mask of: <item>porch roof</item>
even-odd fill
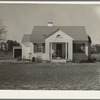
[[[34,26],[32,33],[30,37],[30,41],[34,43],[38,42],[42,42],[43,43],[45,39],[46,38],[53,34],[58,30],[62,30],[62,31],[70,36],[75,40],[73,41],[88,41],[88,37],[84,26],[50,26],[52,27],[44,26]]]

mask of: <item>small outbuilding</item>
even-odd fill
[[[13,46],[13,58],[23,57],[22,56],[22,47],[20,46]]]

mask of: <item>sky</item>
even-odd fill
[[[87,34],[91,37],[92,41],[92,44],[100,44],[100,4],[0,4],[0,20],[2,20],[2,24],[7,27],[6,28],[8,32],[7,33],[7,39],[14,40],[18,40],[16,41],[21,42],[22,38],[24,34],[31,34],[33,27],[36,25],[44,26],[47,25],[48,22],[53,22],[54,26],[85,26]]]

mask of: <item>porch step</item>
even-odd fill
[[[65,63],[70,61],[71,60],[59,59],[53,59],[55,60],[51,60],[51,62],[58,63]]]

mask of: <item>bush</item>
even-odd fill
[[[89,63],[93,63],[94,62],[92,58],[88,58],[88,61]]]
[[[42,63],[42,60],[40,56],[38,56],[36,60],[38,63]]]
[[[17,61],[21,61],[22,59],[23,58],[19,57],[18,56]]]
[[[50,63],[51,61],[50,60],[46,60],[46,63]]]
[[[89,60],[82,60],[76,62],[80,63],[93,63],[97,61],[97,59],[95,58],[90,57],[90,58],[87,59]]]
[[[32,62],[35,62],[35,57],[32,57]]]
[[[31,61],[28,59],[21,59],[24,61]]]
[[[88,61],[86,60],[80,60],[79,63],[86,63]]]
[[[100,61],[100,54],[92,54],[91,57],[94,61]]]
[[[96,62],[97,60],[97,58],[93,58],[93,61]]]
[[[90,57],[88,60],[88,62],[93,63],[97,61],[97,59],[95,58]]]
[[[14,59],[13,56],[12,52],[10,52],[6,54],[4,52],[0,51],[0,60],[10,60]]]

